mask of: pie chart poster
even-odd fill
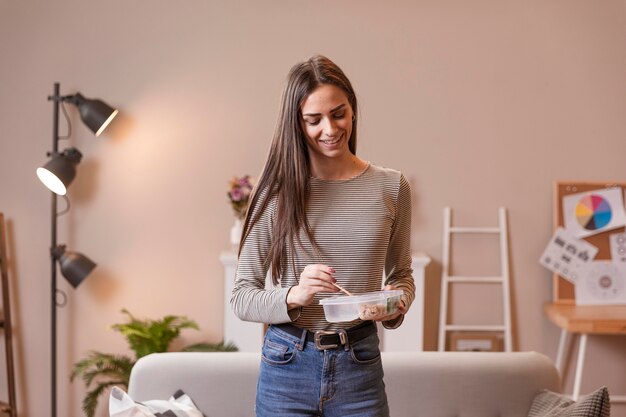
[[[563,197],[563,216],[566,229],[576,237],[581,238],[621,227],[626,225],[626,214],[624,210],[624,201],[621,187],[600,189],[576,194],[571,194]]]

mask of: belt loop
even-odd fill
[[[340,343],[343,344],[345,351],[349,351],[350,349],[350,344],[348,336],[346,331],[342,329],[341,328],[338,332],[338,335],[340,339]]]
[[[306,344],[307,332],[308,332],[307,329],[303,329],[302,334],[300,339],[300,343],[298,347],[298,348],[301,352],[304,348]]]

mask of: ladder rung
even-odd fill
[[[498,227],[452,227],[448,230],[452,233],[500,233],[501,229]]]
[[[502,283],[504,278],[500,277],[483,277],[461,276],[450,276],[446,278],[450,282],[454,282],[477,283]]]
[[[496,332],[505,330],[505,325],[446,325],[444,330],[451,331],[492,331]]]
[[[8,403],[1,401],[0,402],[0,413],[10,413],[11,411],[11,407]]]

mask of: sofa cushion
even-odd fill
[[[608,417],[610,414],[610,404],[608,390],[606,387],[602,387],[583,397],[576,402],[563,395],[544,389],[533,400],[528,417]]]
[[[169,400],[154,400],[144,401],[140,403],[135,401],[121,389],[117,387],[113,387],[110,394],[109,405],[109,417],[203,417],[203,415],[197,408],[189,396],[179,389]]]

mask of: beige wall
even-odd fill
[[[144,318],[183,313],[199,321],[202,332],[185,332],[180,344],[206,339],[218,342],[222,336],[223,286],[219,252],[228,248],[228,229],[234,219],[225,198],[225,186],[232,174],[259,173],[273,129],[280,91],[290,65],[315,53],[324,53],[336,61],[352,79],[362,106],[359,154],[374,163],[401,169],[412,182],[415,197],[413,248],[434,258],[427,275],[427,349],[435,348],[441,249],[442,207],[453,206],[458,224],[494,224],[499,205],[509,208],[512,279],[516,348],[555,356],[559,331],[542,315],[542,304],[551,298],[551,275],[536,262],[551,232],[551,192],[554,179],[624,180],[626,147],[626,4],[622,1],[538,0],[516,1],[278,1],[103,1],[0,1],[0,207],[10,222],[20,407],[22,416],[46,416],[49,408],[49,196],[33,174],[50,149],[52,108],[46,98],[58,80],[63,92],[102,98],[121,109],[122,116],[102,138],[95,140],[69,108],[75,131],[71,142],[85,154],[70,192],[71,212],[60,219],[60,241],[98,261],[98,270],[76,292],[62,282],[69,304],[59,312],[59,415],[79,417],[83,386],[65,379],[73,362],[91,349],[128,354],[124,340],[107,326],[121,320],[123,307]],[[588,353],[593,363],[586,369],[583,392],[607,384],[613,392],[626,393],[626,340],[622,337],[591,338]],[[466,267],[478,271],[484,256],[468,257]],[[466,298],[462,308],[488,315]],[[626,415],[625,407],[614,406],[614,415]]]

